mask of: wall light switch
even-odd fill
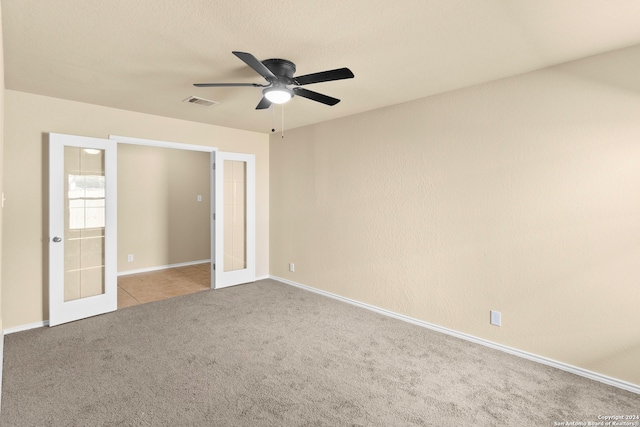
[[[497,326],[501,326],[501,312],[491,310],[490,313],[490,323],[493,325]]]
[[[202,202],[202,195],[197,195],[197,200],[198,202]]]

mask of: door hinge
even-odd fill
[[[216,219],[216,215],[217,214],[213,213],[213,218],[214,222]]]
[[[216,267],[215,263],[212,263],[212,269],[215,270],[216,268]]]
[[[213,163],[212,164],[212,169],[215,170],[216,169],[215,165],[217,164]]]

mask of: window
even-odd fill
[[[105,228],[105,177],[97,175],[76,175],[68,174],[69,229]]]

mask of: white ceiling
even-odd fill
[[[356,78],[316,84],[304,87],[343,100],[333,108],[297,96],[284,107],[285,128],[298,127],[432,95],[533,70],[640,43],[640,0],[317,0],[2,0],[6,88],[117,108],[259,132],[270,132],[273,120],[280,130],[280,106],[275,111],[254,109],[261,97],[260,88],[193,88],[195,82],[266,82],[230,52],[237,50],[251,53],[259,59],[282,58],[295,62],[298,75],[349,66]],[[191,94],[220,102],[209,108],[180,102]]]

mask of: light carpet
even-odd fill
[[[53,328],[41,328],[5,336],[1,426],[463,426],[553,426],[563,422],[599,422],[598,416],[640,413],[640,395],[603,384],[356,307],[269,279],[250,284],[194,294],[133,307]]]

